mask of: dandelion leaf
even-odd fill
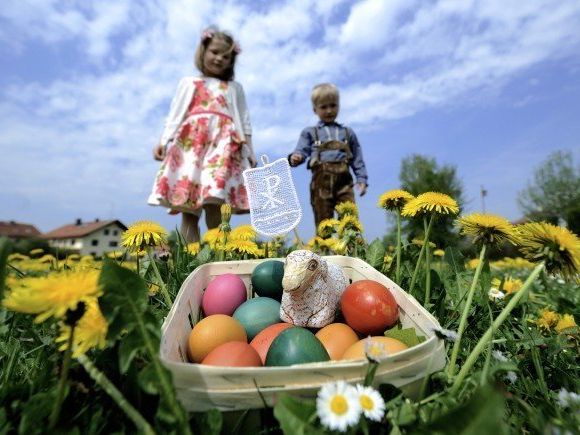
[[[385,331],[384,335],[391,338],[396,339],[402,342],[409,347],[412,347],[425,341],[425,336],[418,336],[415,329],[411,327],[405,328],[396,327]]]
[[[377,238],[370,244],[367,250],[366,258],[366,262],[376,269],[380,269],[383,265],[385,253],[385,249],[384,245],[381,240]]]
[[[300,400],[287,395],[280,395],[274,409],[274,415],[280,424],[284,434],[301,435],[312,435],[325,433],[322,429],[314,428],[309,422],[316,411],[316,406],[314,400]]]
[[[4,287],[6,275],[7,261],[8,256],[12,249],[12,245],[9,239],[2,237],[0,240],[0,300],[4,299],[3,298]]]
[[[508,433],[508,426],[504,423],[505,403],[505,399],[503,395],[490,386],[486,385],[475,392],[467,402],[463,402],[458,406],[450,410],[426,426],[420,433],[441,434],[447,434],[452,433],[458,435],[484,435],[489,434],[500,435]]]

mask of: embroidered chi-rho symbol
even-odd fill
[[[302,214],[295,187],[291,176],[289,162],[285,159],[279,159],[270,164],[266,156],[261,156],[263,167],[244,170],[243,174],[248,194],[252,224],[258,233],[265,236],[272,236],[283,235],[295,228],[301,219]]]

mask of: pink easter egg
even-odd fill
[[[208,285],[202,297],[202,308],[205,316],[217,314],[223,314],[231,316],[234,312],[242,303],[246,301],[247,295],[245,284],[239,276],[229,273],[215,277]]]

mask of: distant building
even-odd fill
[[[42,237],[47,240],[51,247],[57,248],[69,251],[73,251],[82,255],[86,255],[101,256],[105,253],[119,249],[121,241],[121,235],[127,228],[123,223],[118,220],[110,220],[102,221],[98,220],[91,222],[83,222],[79,219],[73,224],[66,225],[46,233]]]
[[[7,237],[14,240],[32,238],[38,238],[41,236],[41,232],[33,225],[25,223],[21,223],[13,221],[0,221],[0,237],[2,236]]]

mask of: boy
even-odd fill
[[[361,197],[366,193],[368,176],[363,159],[361,147],[353,130],[335,121],[339,111],[339,90],[334,84],[325,83],[314,86],[311,97],[314,112],[319,118],[319,122],[313,127],[307,127],[301,133],[296,149],[287,157],[291,166],[297,166],[309,158],[307,167],[312,170],[312,180],[310,185],[311,203],[314,213],[316,229],[322,220],[334,217],[334,208],[339,203],[349,201],[354,202],[353,181],[349,168],[353,170]]]

